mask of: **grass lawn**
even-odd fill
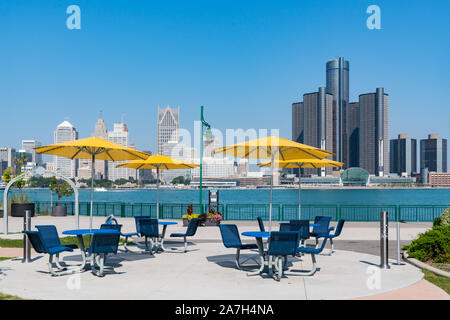
[[[450,294],[450,278],[438,275],[430,271],[423,269],[422,271],[424,274],[424,278],[428,281],[441,288],[449,294]]]
[[[25,300],[21,298],[16,296],[9,295],[1,293],[0,294],[0,300]]]
[[[0,247],[5,248],[23,248],[23,239],[0,239]],[[64,237],[60,238],[61,244],[65,245],[70,244],[77,244],[78,246],[78,240],[76,236],[66,236],[68,237]],[[88,235],[84,236],[83,237],[84,245],[87,249],[88,248],[90,243],[90,238]],[[120,239],[120,244],[123,245],[124,241],[123,239]],[[126,244],[130,245],[134,245],[134,243],[129,242]]]

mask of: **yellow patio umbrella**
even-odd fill
[[[91,196],[90,219],[90,229],[92,229],[93,201],[94,180],[95,174],[95,160],[97,159],[115,162],[116,161],[121,161],[137,159],[146,159],[149,155],[149,154],[132,149],[110,141],[95,137],[76,140],[45,146],[35,148],[36,153],[41,154],[45,154],[59,156],[71,159],[92,159],[91,182]],[[79,228],[79,222],[77,216],[77,228]]]
[[[228,146],[217,148],[213,151],[213,154],[221,153],[226,155],[243,158],[266,159],[271,159],[272,164],[275,160],[302,159],[322,159],[334,154],[326,150],[321,149],[274,136],[271,136],[262,138],[248,141]],[[271,230],[272,219],[273,177],[273,164],[271,170],[272,175],[270,189],[269,222],[269,233]]]
[[[336,167],[338,168],[343,166],[343,163],[327,159],[290,159],[292,160],[280,161],[275,161],[274,166],[281,168],[297,168],[300,170],[302,168],[315,168]],[[299,219],[301,219],[301,193],[300,174],[299,170],[299,180],[298,201],[298,209]],[[267,167],[272,166],[272,162],[265,162],[257,165],[260,167]]]
[[[115,167],[124,167],[138,169],[157,169],[157,214],[159,214],[159,173],[160,169],[166,170],[177,169],[191,169],[196,167],[200,165],[181,161],[167,156],[161,155],[153,155],[144,160],[135,160],[122,163],[119,164]]]

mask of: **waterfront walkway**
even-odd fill
[[[105,278],[98,278],[87,272],[74,276],[51,277],[48,273],[46,256],[33,254],[33,263],[23,264],[19,258],[0,262],[0,292],[25,298],[40,299],[185,299],[189,300],[206,299],[383,299],[449,299],[444,291],[424,280],[420,270],[408,264],[401,266],[394,265],[391,259],[391,270],[381,270],[374,268],[379,262],[379,225],[375,223],[360,223],[354,222],[346,224],[340,240],[335,242],[337,251],[331,256],[321,255],[317,257],[319,271],[312,277],[287,276],[278,283],[266,277],[247,277],[245,273],[234,268],[234,250],[225,248],[221,243],[219,229],[214,227],[199,228],[197,235],[191,239],[192,248],[199,249],[185,254],[169,253],[157,254],[153,256],[120,252],[108,259],[108,265],[115,265],[114,272],[107,272]],[[59,232],[75,228],[75,217],[60,218],[40,216],[33,219],[33,225],[55,224]],[[429,228],[431,224],[409,224],[402,224],[402,238],[406,243]],[[301,260],[295,258],[294,269],[311,268],[311,258],[305,255]],[[10,218],[10,232],[20,232],[24,220],[20,218]],[[258,229],[256,222],[237,222],[240,232]],[[22,256],[22,249],[0,249],[0,256]],[[80,260],[80,255],[76,252],[63,254],[64,261],[73,264]],[[135,228],[133,219],[119,219],[119,223],[124,224],[124,232],[132,232]],[[395,260],[395,223],[390,228],[391,240],[390,257]],[[380,280],[379,287],[369,280],[375,270],[379,270]],[[168,228],[167,234],[186,230],[180,225]],[[98,226],[105,221],[105,217],[95,217],[93,226]],[[88,226],[89,217],[81,217],[81,229]],[[182,245],[178,242],[166,241],[168,247]],[[23,235],[12,233],[7,238],[19,238]],[[244,242],[252,242],[255,240],[242,237]],[[279,227],[274,222],[274,229]]]

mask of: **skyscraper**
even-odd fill
[[[397,139],[390,139],[390,172],[395,173],[399,175],[406,173],[410,176],[417,171],[417,143],[416,139],[409,138],[407,134],[400,134]]]
[[[166,108],[158,108],[158,121],[157,125],[158,131],[158,154],[162,154],[163,149],[163,145],[170,141],[174,141],[179,142],[179,114],[180,112],[179,107],[175,109],[169,106]]]
[[[359,102],[353,102],[348,104],[346,108],[344,108],[345,120],[346,123],[345,128],[344,140],[348,143],[344,143],[344,168],[359,167]]]
[[[156,179],[152,169],[139,169],[138,172],[138,180],[143,181],[150,181]],[[147,151],[144,150],[143,152],[148,154],[151,155],[152,155],[152,151],[147,150]]]
[[[16,156],[16,149],[12,148],[0,148],[0,161],[4,161],[7,162],[7,167],[12,168],[14,167],[14,160]]]
[[[303,102],[292,103],[292,140],[301,143],[302,140],[303,142],[303,134],[304,130],[303,125]]]
[[[447,172],[447,139],[442,139],[436,134],[429,134],[428,139],[424,139],[420,141],[420,165],[421,171],[426,168],[430,172]]]
[[[326,93],[324,87],[319,87],[318,92],[305,94],[303,97],[303,114],[300,116],[303,121],[303,141],[299,141],[302,143],[330,151],[334,150],[333,137],[333,96]],[[303,174],[317,174],[323,176],[327,173],[331,173],[331,168],[324,169],[305,169]]]
[[[73,125],[69,121],[65,121],[58,125],[54,133],[54,143],[61,143],[78,139],[78,133]],[[75,178],[77,172],[78,160],[74,159],[75,160],[68,159],[63,157],[55,156],[54,160],[55,164],[56,172],[66,177],[71,178]]]
[[[333,151],[336,155],[335,160],[343,162],[345,157],[344,152],[346,142],[344,138],[345,136],[345,126],[344,111],[349,101],[349,62],[342,57],[328,61],[326,65],[326,93],[333,95],[333,119],[334,123],[333,144]]]
[[[379,176],[383,176],[389,174],[388,131],[388,95],[384,93],[384,88],[377,88],[375,93],[370,93],[359,95],[359,166],[372,174]]]
[[[34,148],[41,146],[41,143],[35,140],[22,140],[22,149],[31,154],[32,156],[33,157],[27,161],[32,162],[36,164],[37,165],[41,165],[42,163],[42,156],[41,154],[37,154]]]
[[[127,126],[123,123],[115,123],[113,127],[114,130],[107,133],[108,135],[108,140],[112,142],[117,143],[124,146],[129,147],[129,134]],[[112,181],[119,179],[126,179],[128,180],[130,176],[129,172],[129,168],[122,167],[116,168],[117,163],[118,164],[122,162],[112,162],[108,161],[108,179]]]
[[[102,112],[100,112],[100,115],[94,127],[94,132],[92,133],[92,137],[96,137],[107,140],[108,139],[108,135],[107,126],[102,117]],[[96,179],[107,179],[108,177],[108,162],[103,160],[96,160],[95,163],[95,169]],[[87,161],[91,162],[91,159]]]

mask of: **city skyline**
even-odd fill
[[[321,9],[309,2],[276,4],[263,2],[257,6],[247,3],[238,8],[222,3],[182,4],[126,4],[129,15],[122,15],[124,5],[115,2],[108,5],[108,16],[122,23],[109,25],[106,17],[98,14],[102,9],[101,5],[86,1],[78,2],[84,18],[81,31],[70,31],[65,28],[65,4],[30,2],[24,7],[11,2],[0,4],[0,27],[10,31],[4,40],[9,49],[0,53],[0,58],[9,62],[4,68],[8,77],[0,78],[0,103],[7,119],[17,119],[17,110],[25,111],[20,120],[23,125],[19,131],[15,120],[4,124],[1,145],[19,149],[21,139],[35,139],[45,145],[52,143],[52,128],[68,115],[82,137],[88,137],[99,110],[104,110],[104,118],[107,123],[117,122],[125,111],[127,125],[133,129],[133,139],[139,150],[157,150],[155,109],[160,105],[180,106],[183,110],[180,122],[192,133],[193,121],[199,119],[199,107],[203,104],[209,122],[218,129],[233,128],[279,128],[281,137],[290,137],[290,127],[285,125],[292,101],[299,101],[303,93],[317,90],[323,83],[324,62],[342,56],[350,61],[352,71],[350,101],[357,101],[357,94],[382,86],[388,90],[390,97],[390,117],[389,140],[404,132],[419,140],[432,132],[444,137],[449,137],[450,127],[445,89],[449,84],[448,44],[432,34],[448,31],[445,27],[447,2],[441,1],[437,11],[435,5],[411,1],[408,5],[379,1],[383,19],[382,30],[369,30],[366,26],[366,3],[329,4]],[[35,35],[41,35],[40,52],[31,47]],[[339,15],[345,13],[346,22],[335,24]],[[274,43],[271,47],[264,46],[268,39]],[[303,50],[306,44],[315,50]],[[61,48],[56,43],[65,43]]]

